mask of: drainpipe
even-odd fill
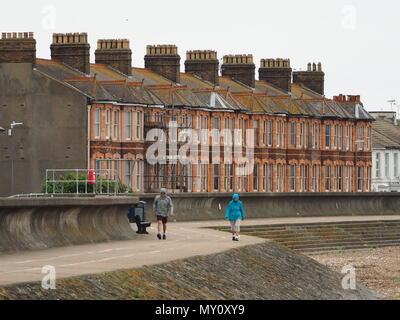
[[[91,105],[87,105],[87,127],[88,129],[87,134],[87,170],[90,170],[90,137],[91,129],[90,125],[91,121]]]

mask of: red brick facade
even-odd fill
[[[254,150],[254,161],[257,172],[241,178],[234,175],[233,189],[231,186],[230,165],[220,161],[219,174],[215,174],[214,169],[218,169],[213,163],[203,164],[203,169],[193,162],[190,169],[184,173],[184,188],[179,177],[181,164],[176,164],[177,168],[167,165],[160,179],[144,177],[139,180],[131,180],[131,186],[134,191],[152,191],[158,189],[162,184],[171,189],[180,189],[190,192],[269,192],[326,192],[347,192],[370,191],[371,179],[371,156],[372,148],[368,134],[372,122],[364,121],[349,121],[308,119],[303,117],[242,114],[235,114],[224,112],[215,112],[180,110],[176,112],[179,125],[185,116],[191,116],[191,123],[184,126],[199,130],[197,118],[201,117],[201,129],[214,129],[214,118],[220,117],[220,129],[225,129],[225,121],[234,120],[236,129],[238,129],[240,118],[243,126],[246,120],[249,130],[253,128],[255,119],[259,122],[258,138]],[[159,124],[163,114],[169,120],[171,115],[162,109],[124,106],[114,106],[110,104],[94,105],[91,109],[91,166],[95,168],[95,159],[129,159],[135,162],[132,175],[137,175],[137,170],[143,170],[139,175],[144,176],[144,169],[146,162],[145,126],[152,124]],[[101,111],[100,137],[95,139],[95,110]],[[130,138],[126,133],[127,127],[126,117],[129,111],[132,118]],[[363,144],[357,147],[358,131],[361,127]],[[124,161],[118,168],[120,177],[124,180]],[[291,125],[295,124],[294,136],[296,144],[292,145]],[[361,184],[358,178],[358,165],[362,168]],[[115,114],[118,115],[118,128],[114,129]],[[108,169],[115,169],[115,161],[112,161]],[[326,128],[330,125],[331,134],[327,137]],[[164,179],[166,176],[171,177],[176,176],[176,180]],[[102,161],[101,168],[106,169],[106,162]],[[272,138],[268,127],[272,123]],[[111,120],[107,120],[107,112],[110,112]],[[277,134],[278,120],[281,134]],[[282,126],[284,126],[284,139],[282,132]],[[264,134],[264,122],[267,127]],[[221,145],[225,142],[221,136]],[[329,167],[330,176],[326,174]],[[325,145],[328,139],[330,146]],[[115,129],[118,133],[114,137]],[[218,178],[218,185],[214,180]],[[294,177],[292,166],[294,164]]]

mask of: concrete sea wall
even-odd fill
[[[11,252],[27,250],[43,249],[47,248],[108,241],[133,239],[135,233],[128,222],[127,216],[128,208],[134,203],[138,202],[138,197],[116,197],[96,198],[30,198],[14,199],[0,198],[0,252]]]
[[[134,196],[98,197],[22,198],[0,198],[0,252],[10,252],[108,241],[113,240],[125,240],[133,238],[134,233],[127,219],[128,207],[142,199],[147,202],[147,216],[150,221],[155,221],[152,207],[155,194],[135,194]],[[247,218],[335,216],[368,215],[385,215],[400,214],[400,194],[396,193],[295,193],[283,193],[279,194],[267,193],[250,193],[241,195]],[[232,194],[225,193],[213,194],[172,194],[176,221],[187,221],[224,219],[226,205],[230,200]]]
[[[299,217],[332,216],[373,215],[385,215],[400,214],[400,193],[278,193],[247,193],[241,195],[247,218]],[[232,193],[225,193],[215,194],[211,193],[197,194],[170,194],[173,200],[177,221],[224,219],[225,211],[227,205],[231,199]],[[149,219],[154,222],[154,215],[152,210],[153,200],[156,194],[139,194],[140,199],[147,202]]]

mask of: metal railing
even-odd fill
[[[102,194],[107,195],[111,194],[115,195],[119,193],[119,187],[120,179],[119,181],[118,171],[110,169],[46,169],[46,177],[45,194],[64,194],[68,193],[79,194]],[[90,172],[94,173],[93,177],[89,177]]]

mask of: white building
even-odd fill
[[[400,192],[400,170],[399,166],[400,148],[400,127],[397,122],[396,116],[396,112],[385,112],[368,112],[377,120],[373,123],[372,132],[373,146],[372,163],[372,191],[379,192]]]

